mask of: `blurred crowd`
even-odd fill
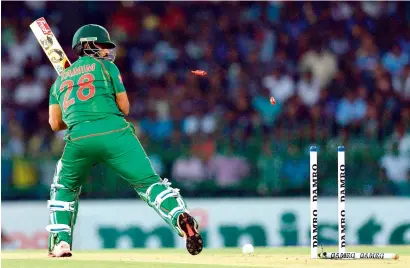
[[[109,30],[111,37],[118,45],[116,63],[120,70],[131,102],[130,120],[135,124],[140,139],[158,173],[183,189],[186,196],[295,196],[308,194],[309,180],[309,145],[319,145],[320,189],[326,195],[336,195],[337,145],[346,146],[348,193],[358,195],[410,195],[410,2],[218,2],[75,2],[27,2],[5,2],[2,6],[1,94],[2,98],[2,195],[4,199],[46,198],[56,162],[64,148],[63,133],[53,133],[48,125],[48,91],[57,75],[30,30],[29,23],[44,15],[72,62],[76,59],[71,49],[71,37],[80,26],[90,23],[101,24]],[[107,167],[97,166],[90,173],[90,177],[83,189],[84,198],[136,197],[131,188]],[[198,69],[208,72],[206,77],[193,76],[190,71]],[[270,105],[269,96],[274,96],[278,104]]]

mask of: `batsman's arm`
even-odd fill
[[[128,115],[129,113],[130,106],[128,97],[124,86],[120,72],[117,66],[113,63],[108,61],[104,61],[104,63],[109,71],[115,93],[117,106],[124,115]]]
[[[127,94],[126,92],[116,93],[116,101],[117,105],[120,110],[124,115],[128,115],[129,113],[130,106]]]
[[[63,122],[62,117],[62,113],[59,104],[51,104],[53,105],[49,105],[49,123],[53,131],[58,131],[62,130],[67,129],[67,127],[65,123]]]
[[[55,85],[54,83],[50,90],[49,103],[49,123],[53,131],[58,131],[62,130],[67,129],[67,125],[63,122],[62,117],[62,112],[60,106],[56,97],[55,96]]]

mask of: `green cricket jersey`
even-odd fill
[[[62,73],[56,80],[50,90],[50,95],[49,104],[59,104],[62,111],[62,119],[69,129],[79,123],[87,121],[93,121],[104,118],[110,115],[118,115],[123,116],[116,103],[115,94],[120,93],[125,91],[119,70],[114,63],[106,60],[101,60],[86,56],[81,57]]]

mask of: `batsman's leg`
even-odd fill
[[[49,255],[56,257],[70,257],[72,247],[74,226],[77,218],[79,197],[81,190],[81,186],[91,165],[90,159],[81,155],[80,146],[67,142],[62,158],[58,161],[53,181],[50,192],[50,200],[48,200],[49,218],[49,224],[45,229],[50,232],[49,239]]]
[[[132,185],[140,197],[160,215],[169,226],[180,236],[186,238],[186,246],[189,253],[193,255],[197,255],[202,251],[203,245],[203,241],[198,231],[198,222],[190,215],[185,202],[180,194],[178,189],[171,187],[171,183],[166,179],[162,180],[155,172],[152,167],[151,163],[135,134],[133,127],[131,126],[123,132],[110,135],[109,141],[106,142],[106,154],[105,161],[125,179]]]

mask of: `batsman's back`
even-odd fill
[[[81,57],[68,68],[57,78],[50,91],[50,104],[59,104],[62,112],[62,118],[68,128],[82,122],[98,120],[106,117],[110,115],[116,115],[123,116],[117,106],[115,99],[115,94],[119,92],[118,88],[113,81],[113,76],[117,81],[121,80],[118,69],[114,63],[105,60],[101,60],[86,56]]]

